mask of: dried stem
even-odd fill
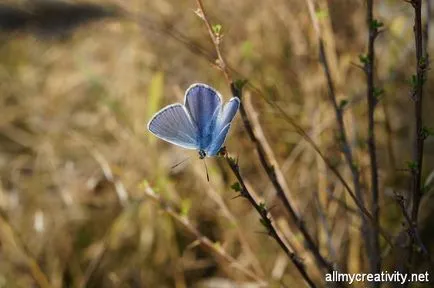
[[[411,165],[412,185],[411,193],[412,201],[410,217],[411,217],[411,223],[414,227],[416,234],[418,233],[417,222],[419,207],[423,189],[421,176],[423,160],[424,141],[427,135],[422,121],[423,86],[426,79],[426,71],[428,67],[428,61],[425,47],[423,42],[424,36],[422,26],[422,0],[411,0],[410,2],[414,9],[415,14],[414,23],[415,44],[416,54],[416,74],[412,82],[413,87],[412,96],[414,103],[415,130],[414,141],[413,160]],[[406,266],[406,269],[410,269],[413,263],[415,237],[410,237],[410,244],[408,248],[408,263],[410,267]]]
[[[355,194],[360,211],[360,215],[362,219],[362,236],[365,239],[367,256],[371,257],[372,254],[370,250],[370,239],[368,231],[369,231],[368,218],[366,213],[364,213],[365,208],[364,199],[361,189],[360,178],[359,171],[353,157],[352,149],[346,135],[346,130],[343,117],[343,107],[339,104],[338,104],[335,87],[329,66],[328,59],[320,29],[313,2],[310,0],[307,2],[313,26],[318,38],[320,61],[324,71],[327,83],[329,99],[332,104],[335,114],[336,120],[338,125],[339,139],[344,157],[351,172]],[[378,227],[373,217],[371,221],[374,226]]]
[[[308,248],[313,254],[317,262],[325,269],[330,272],[335,270],[329,262],[320,254],[319,249],[314,240],[308,231],[306,226],[289,201],[278,179],[277,174],[276,167],[272,166],[268,164],[267,155],[266,151],[262,142],[262,139],[258,137],[254,127],[245,109],[244,105],[241,105],[240,112],[246,130],[251,140],[255,145],[258,152],[259,159],[275,189],[279,198],[280,198],[293,221],[304,237]],[[242,99],[242,91],[234,86],[236,85],[231,85],[233,95]]]
[[[264,204],[258,204],[252,195],[247,188],[242,177],[240,173],[238,164],[235,160],[231,158],[226,155],[225,158],[229,166],[236,177],[240,186],[240,195],[244,198],[248,200],[258,213],[261,218],[261,222],[267,230],[268,234],[272,237],[286,254],[305,280],[309,287],[316,287],[316,286],[308,274],[303,263],[302,262],[299,257],[296,256],[294,252],[289,249],[277,232],[272,222],[267,209]]]
[[[373,0],[367,0],[367,25],[369,30],[368,37],[368,54],[365,62],[364,69],[366,75],[367,83],[368,120],[368,145],[370,161],[371,175],[371,189],[372,193],[371,206],[372,214],[375,225],[371,230],[370,237],[371,242],[366,244],[370,246],[370,251],[371,255],[370,259],[371,273],[379,273],[381,270],[381,253],[379,241],[379,233],[377,228],[379,225],[379,217],[380,213],[379,196],[378,172],[376,148],[374,115],[377,102],[377,97],[379,93],[376,89],[374,81],[375,65],[375,49],[374,44],[375,40],[378,35],[381,24],[374,19],[373,14]],[[380,287],[380,282],[373,283],[373,287]]]
[[[421,239],[418,232],[417,233],[416,228],[412,223],[411,217],[409,214],[405,206],[405,200],[403,196],[398,194],[394,191],[394,195],[397,202],[400,208],[408,227],[408,233],[414,240],[417,243],[421,250],[424,255],[430,260],[430,256],[428,251]]]
[[[280,107],[271,102],[267,101],[267,103],[281,112],[281,113],[285,120],[289,123],[295,128],[297,133],[304,138],[304,139],[315,151],[322,158],[326,165],[335,175],[342,184],[349,195],[356,205],[359,210],[359,215],[365,216],[373,223],[375,223],[372,216],[362,203],[358,199],[354,193],[349,185],[338,170],[338,168],[327,158],[314,141],[303,129],[300,125],[298,125],[294,119],[293,119]],[[376,227],[383,238],[389,245],[393,245],[393,243],[390,234],[380,226]]]
[[[423,35],[423,52],[427,59],[428,60],[429,36],[429,29],[431,18],[431,11],[432,5],[431,0],[426,0],[428,1],[425,1],[426,6],[425,9],[426,22],[424,26]]]
[[[208,31],[210,37],[213,43],[216,48],[215,51],[217,54],[217,63],[216,63],[224,75],[227,81],[231,84],[232,80],[228,72],[228,70],[220,49],[220,40],[219,36],[214,33],[205,11],[203,4],[201,0],[196,0],[196,2],[198,6],[198,15],[203,19]]]

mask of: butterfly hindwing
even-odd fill
[[[214,137],[211,143],[207,148],[206,151],[205,150],[207,156],[213,156],[217,155],[217,154],[221,148],[225,140],[230,127],[230,123],[229,123]]]
[[[184,105],[180,104],[174,104],[165,107],[153,116],[153,117],[148,124],[148,129],[159,138],[176,145],[189,149],[199,149],[198,142],[198,135],[197,128]]]
[[[233,97],[225,104],[222,110],[219,114],[217,118],[215,129],[215,133],[219,134],[222,129],[228,124],[232,121],[238,110],[240,105],[240,101],[238,97]]]

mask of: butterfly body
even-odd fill
[[[224,106],[222,103],[222,99],[219,93],[211,87],[205,84],[197,83],[192,85],[186,90],[184,104],[173,104],[165,107],[154,115],[148,124],[148,130],[159,138],[176,145],[188,149],[193,149],[198,150],[200,159],[217,155],[224,142],[230,127],[230,125],[239,107],[240,103],[239,99],[235,97],[231,98]]]

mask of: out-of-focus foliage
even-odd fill
[[[217,88],[227,100],[231,95],[224,77],[199,51],[216,56],[202,21],[195,15],[196,1],[141,0],[95,1],[92,5],[100,14],[72,20],[64,27],[46,16],[38,17],[28,1],[3,1],[0,12],[20,15],[14,29],[6,29],[0,18],[0,234],[0,287],[31,287],[45,276],[52,287],[184,287],[232,287],[243,282],[248,287],[259,287],[258,282],[234,267],[241,265],[272,286],[301,287],[302,280],[276,244],[265,234],[256,214],[231,188],[234,178],[221,159],[207,159],[210,181],[206,180],[204,165],[194,152],[183,150],[153,137],[146,129],[148,119],[164,105],[183,101],[184,90],[193,82],[205,82]],[[296,207],[323,253],[347,272],[366,271],[360,234],[360,219],[351,212],[356,208],[339,183],[320,158],[279,113],[265,103],[263,96],[276,103],[305,129],[329,158],[350,178],[340,153],[333,110],[326,97],[327,87],[318,54],[318,45],[304,1],[287,0],[204,1],[211,20],[221,26],[223,52],[230,66],[264,93],[260,96],[247,88],[245,101],[252,101],[267,139],[284,174]],[[375,114],[379,157],[382,225],[394,235],[401,231],[402,214],[393,196],[394,190],[405,195],[409,189],[409,174],[404,170],[411,158],[412,115],[409,80],[415,68],[411,7],[404,1],[376,1],[376,15],[386,26],[377,41],[377,82],[385,91]],[[367,152],[366,83],[363,72],[354,65],[366,51],[365,4],[357,0],[317,1],[318,14],[339,98],[345,104],[345,119],[365,188],[369,192],[369,160]],[[322,277],[313,267],[313,257],[304,249],[302,239],[279,203],[240,121],[236,118],[226,144],[229,153],[239,157],[240,168],[252,190],[271,207],[275,222],[287,240],[320,283]],[[199,246],[196,237],[166,212],[160,204],[147,198],[142,185],[144,181],[202,233],[233,258],[232,263]],[[422,204],[421,237],[430,249],[433,245],[433,217],[432,192],[428,188]],[[433,139],[427,138],[424,177],[431,184],[434,159]],[[425,121],[428,125],[434,121],[431,74],[426,82]],[[384,258],[384,269],[392,271],[399,252],[392,249]],[[189,161],[172,169],[175,164],[191,156]],[[85,1],[68,1],[72,6]],[[421,260],[421,271],[427,268]]]

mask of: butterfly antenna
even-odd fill
[[[207,167],[205,159],[204,158],[204,162],[206,173],[208,183],[209,181],[209,176]]]
[[[172,166],[171,169],[173,169],[177,167],[188,160],[190,160],[191,157],[186,157],[188,158],[184,159],[178,163]]]

